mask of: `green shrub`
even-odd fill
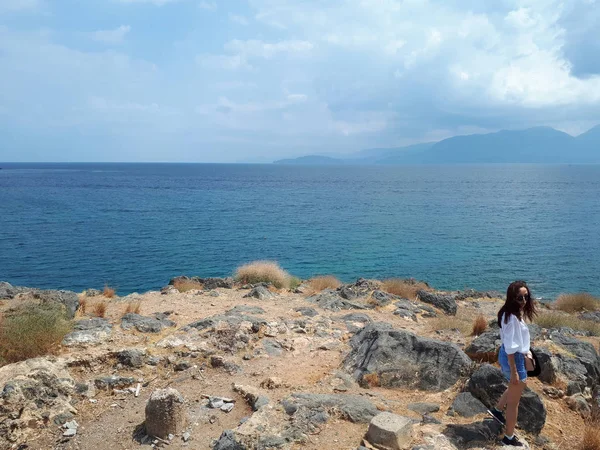
[[[56,351],[65,335],[72,330],[72,323],[67,317],[64,306],[56,303],[46,303],[44,304],[25,304],[7,312],[0,322],[0,358],[9,363],[20,361],[52,353]]]

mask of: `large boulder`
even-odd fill
[[[456,315],[457,310],[457,306],[456,301],[454,296],[447,294],[433,292],[429,292],[424,290],[419,290],[417,293],[418,299],[422,302],[430,304],[435,307],[440,309],[449,315]]]
[[[273,293],[267,288],[261,285],[254,287],[250,292],[243,296],[245,298],[256,298],[260,300],[270,299],[271,298],[275,297],[275,294]]]
[[[491,444],[495,449],[502,427],[498,422],[492,419],[488,419],[480,422],[465,424],[450,424],[444,429],[443,433],[457,449],[482,448],[489,449]],[[448,447],[440,447],[445,449]]]
[[[423,390],[439,391],[449,388],[468,372],[473,362],[457,345],[421,337],[407,331],[394,329],[390,324],[380,322],[367,325],[350,340],[351,351],[343,361],[344,369],[353,374],[356,380],[363,385],[376,380],[376,384],[389,387],[416,387]]]
[[[370,280],[362,278],[359,278],[356,282],[340,286],[337,291],[341,297],[347,300],[351,300],[362,297],[367,297],[369,293],[376,290],[380,288],[381,282],[374,280]]]
[[[487,409],[485,405],[481,401],[476,398],[469,392],[460,392],[454,400],[452,404],[450,409],[453,413],[463,417],[472,417],[481,414],[486,413]]]
[[[568,359],[575,359],[578,363],[577,365],[582,365],[586,371],[586,382],[590,387],[600,382],[600,360],[597,352],[593,345],[587,342],[582,341],[554,330],[550,335],[550,339],[569,352],[575,358],[562,357],[562,361],[567,363],[569,366],[576,365]],[[569,378],[568,374],[569,368],[565,371],[562,367],[560,370]]]
[[[98,344],[106,340],[110,336],[112,329],[112,324],[107,319],[101,318],[90,318],[92,319],[87,319],[76,321],[73,327],[73,331],[64,337],[62,344],[66,346],[85,345],[93,345]]]
[[[488,364],[482,364],[472,375],[467,386],[467,390],[489,408],[495,405],[508,386],[507,381],[500,370]],[[527,387],[523,393],[519,406],[518,424],[523,430],[538,435],[543,428],[546,420],[546,409],[541,399],[535,392]]]
[[[497,354],[498,350],[501,345],[500,334],[499,330],[491,330],[485,332],[473,340],[465,350],[465,353],[475,361],[482,362],[488,362],[492,363],[497,361]]]

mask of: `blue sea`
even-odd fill
[[[18,285],[77,290],[112,285],[120,295],[160,288],[176,275],[224,276],[232,274],[237,266],[256,259],[276,260],[291,273],[304,278],[319,274],[334,274],[346,282],[361,277],[415,277],[441,289],[494,289],[502,291],[515,279],[527,279],[535,296],[551,299],[561,292],[587,291],[600,296],[600,165],[324,166],[178,164],[0,164],[0,174],[0,279]]]

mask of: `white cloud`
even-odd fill
[[[247,18],[243,16],[234,14],[230,14],[229,17],[230,21],[237,24],[244,26],[250,25],[249,24],[249,22]]]
[[[143,3],[153,4],[157,6],[162,6],[167,4],[177,2],[182,0],[114,0],[121,3],[130,4],[145,4]]]
[[[202,1],[198,4],[199,8],[207,10],[213,11],[217,9],[217,4],[213,1]]]
[[[0,3],[0,13],[20,12],[33,11],[38,11],[42,8],[43,4],[43,0],[2,0]]]
[[[117,28],[110,30],[99,30],[88,34],[94,41],[110,44],[119,44],[123,43],[125,36],[131,31],[131,27],[127,25],[122,25]]]

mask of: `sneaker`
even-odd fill
[[[514,435],[512,439],[508,439],[505,435],[501,442],[503,446],[509,446],[524,447],[523,443],[520,442],[516,436],[515,437]]]
[[[489,415],[490,415],[497,421],[503,425],[507,424],[506,423],[506,420],[504,415],[502,411],[500,411],[495,408],[492,408],[488,410]]]

